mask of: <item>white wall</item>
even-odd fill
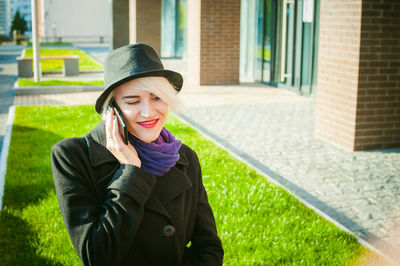
[[[111,19],[110,0],[42,0],[43,2],[42,14],[44,30],[43,31],[43,41],[55,41],[54,37],[61,37],[62,41],[73,42],[100,42],[100,36],[104,36],[104,41],[108,42],[110,33]]]

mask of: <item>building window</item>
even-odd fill
[[[161,29],[161,56],[169,58],[180,58],[185,57],[186,51],[186,39],[187,7],[187,0],[162,0],[162,6]]]

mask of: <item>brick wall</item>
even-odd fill
[[[154,48],[156,52],[160,55],[161,53],[161,0],[136,0],[136,12],[133,12],[134,16],[136,16],[136,29],[132,31],[136,33],[136,38],[134,38],[137,43],[144,43],[148,44]]]
[[[113,0],[112,3],[112,50],[130,43],[145,43],[151,45],[159,55],[161,48],[161,0]]]
[[[359,73],[355,139],[355,150],[389,148],[400,147],[400,1],[380,0],[364,0],[362,7],[362,16]]]
[[[318,70],[318,82],[316,124],[316,135],[347,150],[358,150],[399,147],[400,133],[400,118],[399,45],[399,19],[395,17],[399,10],[398,3],[387,0],[321,0]]]
[[[111,38],[111,45],[112,49],[115,49],[125,45],[129,44],[129,0],[112,0],[112,30],[110,38]]]
[[[197,84],[203,85],[222,84],[234,84],[239,83],[239,65],[240,31],[240,0],[227,0],[223,1],[201,0],[190,0],[188,4],[188,44],[187,49],[189,78]]]
[[[330,142],[351,150],[354,148],[355,125],[356,111],[357,107],[356,102],[357,98],[358,76],[359,52],[362,6],[361,0],[345,0],[339,1],[325,0],[321,0],[320,5],[319,40],[318,73],[317,107],[316,118],[316,135]]]

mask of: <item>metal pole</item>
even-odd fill
[[[40,48],[38,32],[38,19],[37,4],[37,0],[31,0],[31,11],[32,31],[32,36],[33,56],[34,76],[34,81],[36,82],[40,81],[41,72],[40,65]]]

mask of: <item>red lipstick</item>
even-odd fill
[[[160,120],[158,119],[153,119],[151,120],[138,122],[136,123],[145,128],[151,128],[155,127],[157,123]]]

